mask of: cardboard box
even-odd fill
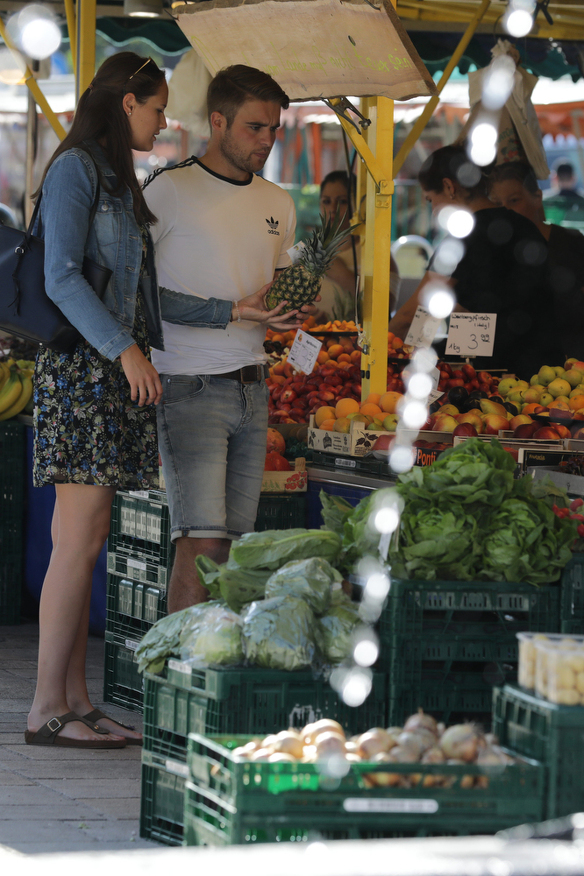
[[[351,456],[362,457],[371,451],[377,438],[383,435],[393,434],[386,431],[372,431],[362,428],[360,423],[351,422],[350,433],[342,433],[316,428],[314,424],[314,416],[311,416],[307,439],[307,444],[309,448],[341,456]],[[453,437],[451,433],[422,431],[417,434],[417,439],[438,443],[438,442],[452,444]]]
[[[306,462],[304,457],[295,459],[295,464],[294,471],[264,471],[262,479],[262,484],[261,489],[262,493],[266,492],[283,493],[307,492],[307,481]]]

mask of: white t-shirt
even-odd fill
[[[215,174],[197,162],[192,166],[170,170],[159,175],[145,190],[146,201],[158,220],[151,230],[155,246],[158,280],[160,286],[206,299],[213,297],[236,300],[253,293],[272,280],[276,269],[286,267],[292,262],[286,251],[293,246],[296,220],[293,200],[282,188],[255,175],[248,182],[240,183]],[[220,374],[266,360],[264,350],[265,326],[249,321],[228,323],[226,330],[187,327],[163,322],[165,351],[153,350],[153,363],[161,374]]]

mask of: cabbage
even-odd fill
[[[265,586],[265,598],[283,595],[288,595],[304,600],[316,615],[323,614],[327,609],[330,603],[331,585],[342,581],[342,575],[326,560],[316,557],[294,561],[287,563],[271,575]]]
[[[196,667],[215,665],[234,665],[243,662],[243,653],[241,637],[241,618],[229,608],[213,603],[205,603],[198,607],[205,610],[188,614],[180,636],[179,651],[181,660],[186,661]]]
[[[295,559],[301,559],[319,556],[331,562],[337,558],[341,547],[341,539],[337,534],[324,530],[291,529],[289,530],[269,530],[244,534],[241,538],[233,542],[230,551],[230,558],[243,568],[276,570],[289,561]]]
[[[353,632],[360,619],[358,605],[352,602],[342,590],[333,595],[333,602],[326,614],[317,621],[319,633],[319,644],[326,662],[331,663],[338,663],[350,656],[353,644]]]
[[[245,656],[250,663],[266,668],[282,670],[296,670],[308,667],[312,664],[316,654],[315,636],[317,631],[314,617],[309,607],[299,599],[287,596],[280,596],[253,603],[243,612],[243,645]]]

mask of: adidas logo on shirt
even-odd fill
[[[276,229],[278,229],[279,221],[272,218],[274,217],[269,217],[271,218],[265,220],[269,227],[268,232],[269,234],[280,235],[280,232]]]

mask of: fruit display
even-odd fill
[[[27,360],[19,360],[10,359],[0,362],[0,421],[11,419],[21,413],[32,414],[32,395],[33,391],[32,378],[34,367],[34,362]]]
[[[342,228],[344,216],[332,216],[320,215],[321,224],[319,228],[315,229],[303,244],[300,255],[296,263],[283,270],[272,284],[266,296],[266,306],[271,310],[283,301],[288,302],[284,312],[299,308],[314,301],[319,293],[323,277],[341,245],[351,232],[351,227]]]
[[[269,388],[269,424],[288,423],[308,423],[311,415],[321,406],[335,406],[337,401],[346,398],[361,404],[361,353],[351,337],[332,337],[325,340],[312,374],[296,373],[285,355],[269,367],[270,374],[266,381]],[[387,391],[403,394],[405,387],[400,373],[406,363],[405,359],[389,362],[387,370]],[[280,343],[277,334],[272,334],[272,343]],[[400,340],[394,338],[393,343]]]
[[[445,776],[430,772],[424,774],[423,765],[455,765],[504,766],[515,761],[498,746],[496,738],[482,732],[479,726],[469,723],[446,727],[421,709],[406,720],[403,727],[372,728],[363,733],[347,739],[343,727],[336,721],[324,718],[308,725],[299,730],[290,729],[252,740],[234,749],[233,757],[252,762],[312,764],[332,760],[354,764],[373,764],[377,765],[420,764],[420,773],[390,772],[360,772],[363,787],[449,787],[458,780],[452,775]],[[488,777],[481,775],[464,775],[460,781],[460,787],[466,789],[488,787]]]
[[[530,690],[535,688],[536,695],[551,702],[565,706],[584,706],[584,636],[564,636],[560,634],[525,634],[518,634],[519,642],[519,668],[518,679],[520,685]]]

